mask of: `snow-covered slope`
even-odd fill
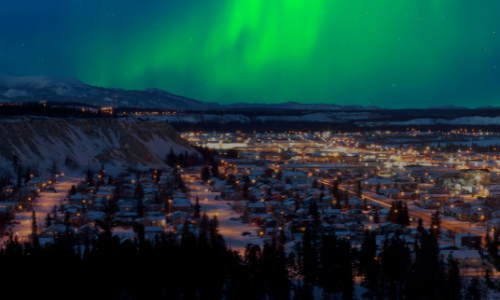
[[[460,125],[496,125],[500,124],[500,117],[490,117],[474,116],[472,117],[462,117],[454,119],[449,120],[445,119],[439,119],[423,118],[415,119],[407,121],[399,122],[365,122],[367,123],[360,122],[359,125],[370,126],[374,126],[386,124],[395,125],[430,125],[437,124]]]
[[[12,160],[15,154],[25,166],[31,166],[41,168],[49,168],[55,160],[60,166],[64,165],[64,160],[69,157],[81,166],[85,166],[93,161],[118,165],[138,165],[154,167],[165,167],[163,162],[171,147],[175,152],[194,151],[175,131],[172,127],[165,122],[143,122],[133,119],[129,121],[106,119],[59,119],[37,118],[11,118],[7,119],[0,119],[0,167],[8,168],[12,164]]]
[[[376,118],[380,116],[374,113],[360,112],[359,113],[355,112],[351,113],[345,112],[327,112],[323,113],[315,113],[302,115],[282,116],[256,116],[251,118],[240,114],[224,114],[220,115],[206,114],[179,114],[167,116],[151,117],[151,119],[162,120],[168,121],[169,123],[188,122],[192,123],[215,122],[223,124],[230,122],[248,123],[255,122],[283,121],[302,122],[344,122],[350,120],[360,120],[370,118]]]
[[[329,113],[313,113],[315,114],[311,114],[300,116],[260,116],[256,117],[257,122],[258,121],[281,121],[314,122],[341,122]]]
[[[177,114],[179,115],[174,115],[162,117],[157,117],[163,119],[171,123],[185,122],[196,123],[201,123],[209,121],[213,122],[217,122],[223,124],[230,122],[235,122],[246,123],[251,122],[251,119],[245,116],[237,114],[218,115],[202,114]]]

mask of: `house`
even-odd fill
[[[363,223],[353,222],[348,222],[344,224],[347,231],[354,232],[363,232],[364,230],[364,225]]]
[[[174,211],[176,212],[172,212],[169,217],[170,223],[171,221],[173,226],[177,225],[184,224],[186,220],[188,220],[190,216],[189,215],[188,213],[180,211]]]
[[[68,200],[68,203],[71,205],[77,205],[81,206],[83,202],[84,205],[91,204],[89,195],[74,194],[76,195],[71,195]]]
[[[337,237],[337,238],[342,239],[350,239],[355,236],[352,232],[346,231],[336,231],[335,234]]]
[[[191,207],[191,203],[189,199],[187,198],[174,198],[172,202],[169,202],[171,212],[178,211],[188,212]]]
[[[88,223],[98,221],[96,220],[104,221],[105,215],[105,213],[100,211],[87,211],[85,214],[84,222]]]
[[[73,233],[77,230],[73,227],[68,227],[68,231],[66,231],[66,226],[64,225],[60,225],[52,224],[52,225],[48,227],[44,230],[42,232],[40,235],[41,238],[55,238],[59,236],[60,235],[64,235],[67,233]]]
[[[439,209],[442,205],[442,201],[439,200],[434,198],[430,198],[424,201],[424,206],[425,208],[434,209]]]
[[[137,221],[141,221],[144,226],[147,227],[165,227],[166,225],[166,218],[163,214],[162,216],[148,216],[143,218],[137,219]]]
[[[308,176],[306,173],[299,171],[288,171],[283,174],[283,178],[292,182],[293,183],[303,182],[307,182],[308,180]]]
[[[386,222],[378,225],[382,233],[389,233],[399,231],[403,230],[402,229],[401,225],[397,224],[393,224],[392,222]]]
[[[458,209],[456,214],[455,216],[457,220],[461,221],[465,221],[469,222],[472,221],[472,210],[470,209],[464,208],[462,209]]]
[[[86,237],[87,238],[90,239],[89,240],[94,238],[97,233],[97,229],[96,228],[89,225],[90,224],[85,224],[78,229],[76,233],[77,237],[80,241],[84,241]]]
[[[454,259],[458,260],[459,266],[464,267],[479,267],[482,265],[482,261],[481,256],[477,250],[441,250],[439,255],[443,258],[444,261],[448,261],[447,260],[450,255]]]
[[[477,250],[481,249],[481,242],[482,238],[481,235],[473,233],[458,233],[456,234],[455,235],[455,246],[460,249],[472,250],[471,249]]]
[[[420,194],[420,200],[419,198],[420,204],[425,205],[426,201],[432,198],[432,199],[436,200],[442,204],[439,205],[445,205],[446,201],[452,198],[453,198],[453,196],[448,194]]]
[[[128,212],[135,211],[136,209],[137,204],[137,200],[133,199],[120,199],[119,202],[119,211],[122,212]],[[96,204],[97,206],[97,201]]]
[[[498,231],[500,228],[500,218],[495,218],[497,219],[488,220],[486,223],[486,227],[487,231]]]
[[[247,210],[248,212],[257,213],[262,212],[260,213],[265,213],[266,211],[266,205],[264,202],[260,201],[256,202],[247,202]]]

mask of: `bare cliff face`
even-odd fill
[[[10,118],[0,119],[0,167],[9,168],[15,155],[24,166],[35,165],[42,169],[49,169],[55,160],[59,166],[63,166],[67,156],[78,165],[83,167],[89,164],[106,163],[117,165],[158,167],[165,167],[165,158],[172,148],[175,153],[194,151],[186,141],[182,139],[170,125],[165,122],[145,122],[134,119],[128,120],[100,119],[58,119],[25,117],[21,118]]]

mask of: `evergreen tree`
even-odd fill
[[[315,178],[312,183],[311,187],[315,189],[319,187],[319,184],[316,178]]]
[[[141,200],[144,196],[144,190],[141,183],[137,183],[136,188],[135,186],[134,196],[136,199]]]
[[[22,181],[21,174],[18,170],[18,172],[17,176],[18,174],[17,183],[17,187],[20,187],[22,185]]]
[[[69,193],[70,196],[75,195],[77,193],[75,185],[72,185],[70,190]]]
[[[57,207],[55,204],[54,207],[52,211],[54,215],[53,220],[54,220],[54,224],[58,224],[57,208]]]
[[[387,219],[388,221],[393,223],[397,223],[398,217],[398,211],[397,206],[395,201],[393,201],[391,205],[391,206]]]
[[[315,200],[313,198],[310,202],[308,209],[308,213],[313,219],[313,225],[315,229],[318,229],[321,222],[320,221],[320,216],[318,206]]]
[[[401,224],[403,227],[410,226],[410,220],[408,208],[406,202],[404,202],[403,205],[401,215],[402,215],[401,220]]]
[[[199,225],[202,232],[207,233],[208,233],[209,223],[209,219],[205,211],[202,216],[202,218]]]
[[[216,161],[213,161],[211,168],[211,172],[213,177],[219,177],[219,173],[218,164]]]
[[[93,187],[94,185],[93,172],[89,169],[88,171],[87,169],[86,177],[86,181],[89,187]]]
[[[37,235],[38,229],[36,217],[36,212],[34,211],[32,211],[32,227],[31,225],[32,233],[32,238],[35,239]]]
[[[441,235],[441,222],[440,213],[441,212],[437,211],[433,214],[432,215],[431,220],[431,224],[430,231],[435,235],[433,236],[440,237]]]
[[[138,218],[143,218],[144,216],[144,210],[142,198],[137,198],[136,203]]]
[[[377,224],[380,223],[380,219],[378,211],[379,210],[375,210],[373,221],[373,222]]]
[[[363,189],[362,187],[361,180],[358,180],[357,183],[357,193],[360,198],[362,194],[362,189]]]
[[[339,184],[338,180],[334,180],[332,190],[332,194],[338,201],[339,197],[339,187],[338,189]]]
[[[166,160],[167,165],[171,167],[175,167],[177,164],[177,158],[174,152],[172,147],[171,146],[169,154],[167,155]]]
[[[205,167],[202,169],[201,176],[202,181],[206,181],[205,182],[210,180],[210,171],[208,167]]]
[[[449,255],[447,265],[448,269],[447,288],[447,295],[448,299],[453,300],[462,300],[462,280],[460,274],[459,264],[457,260],[453,258],[452,254]]]
[[[482,283],[478,277],[474,276],[472,276],[469,283],[466,287],[463,299],[466,300],[485,300],[488,298],[487,297],[483,287],[482,289]]]
[[[70,214],[69,211],[66,210],[64,219],[63,224],[67,228],[71,226]]]
[[[196,197],[196,201],[194,209],[193,217],[196,218],[200,218],[200,212],[199,197]]]
[[[418,225],[416,229],[418,231],[421,233],[423,233],[425,230],[423,226],[423,222],[422,218],[419,218],[418,223]]]
[[[47,213],[47,215],[45,219],[45,223],[44,227],[47,228],[51,226],[52,224],[52,218],[50,217],[50,213]]]
[[[243,188],[243,197],[244,199],[248,199],[249,197],[250,184],[246,182],[245,181]]]
[[[282,180],[283,172],[281,169],[277,172],[276,178],[278,179],[276,180]]]
[[[210,237],[212,245],[216,245],[217,243],[217,239],[219,235],[219,223],[217,218],[218,217],[214,215],[212,219],[209,222],[208,226],[208,230]]]
[[[29,169],[28,169],[26,174],[24,183],[27,184],[31,179],[31,173]]]

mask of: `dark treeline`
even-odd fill
[[[481,131],[486,132],[500,132],[500,125],[449,125],[445,124],[427,125],[393,125],[387,124],[371,126],[361,126],[356,123],[361,121],[349,121],[344,123],[322,122],[307,122],[303,121],[299,122],[289,121],[254,121],[249,123],[229,122],[222,124],[218,122],[208,121],[198,123],[182,122],[170,123],[177,130],[183,132],[196,132],[200,131],[205,132],[215,131],[220,132],[231,132],[240,131],[244,133],[251,133],[256,132],[261,133],[273,131],[277,133],[294,131],[309,132],[322,131],[330,131],[334,133],[378,131],[405,132],[412,129],[422,131],[445,132],[463,129],[467,129],[469,133],[473,131],[477,132]]]
[[[37,234],[36,216],[34,212],[31,242],[21,243],[12,235],[0,253],[0,264],[5,272],[0,272],[0,287],[3,299],[28,299],[45,295],[52,299],[65,298],[76,293],[79,299],[159,299],[314,299],[313,291],[320,293],[323,299],[335,299],[350,300],[355,299],[354,275],[362,276],[366,299],[405,299],[412,300],[431,299],[461,299],[462,284],[456,260],[450,259],[444,261],[440,259],[436,236],[422,230],[423,237],[414,249],[396,234],[390,239],[386,239],[380,252],[375,242],[375,237],[368,232],[360,250],[351,247],[350,240],[337,238],[334,234],[318,234],[314,229],[306,228],[302,239],[293,252],[286,251],[282,245],[286,238],[281,232],[262,247],[249,244],[242,255],[230,249],[219,232],[218,218],[209,219],[205,213],[201,219],[199,235],[191,234],[188,225],[174,235],[167,234],[146,239],[142,224],[135,227],[137,239],[124,241],[112,234],[111,215],[106,211],[106,219],[101,224],[103,231],[93,240],[76,238],[71,227],[66,226],[65,232],[59,233],[52,244],[41,245]]]
[[[24,103],[3,103],[0,107],[0,116],[23,116],[27,115],[32,116],[38,116],[60,118],[106,118],[117,117],[109,113],[103,113],[99,106],[94,106],[86,104],[76,103],[53,102],[49,102],[45,104],[36,102],[28,102]]]
[[[198,154],[194,153],[189,154],[187,151],[176,154],[173,150],[173,148],[171,148],[165,159],[166,164],[174,168],[185,168],[202,165],[210,165],[214,168],[218,167],[217,161],[215,157],[234,159],[239,158],[239,154],[237,150],[233,149],[221,150],[217,149],[211,149],[204,147],[192,145],[193,148],[198,151]]]
[[[461,129],[470,131],[500,132],[500,125],[448,125],[444,124],[424,125],[391,125],[387,123],[373,126],[359,126],[357,122],[373,122],[396,121],[400,118],[404,121],[416,117],[411,114],[407,116],[398,116],[396,110],[384,116],[380,119],[351,120],[344,122],[306,122],[284,121],[254,121],[249,123],[231,122],[222,124],[218,122],[208,121],[201,123],[181,122],[171,123],[177,130],[186,132],[191,131],[208,131],[231,132],[239,131],[247,133],[258,132],[279,132],[300,131],[304,132],[313,131],[352,132],[381,131],[404,132],[410,129],[425,131],[449,131]],[[165,113],[165,109],[155,109],[120,107],[113,108],[113,113],[101,111],[100,106],[74,102],[61,102],[49,101],[45,103],[34,102],[14,103],[1,103],[0,108],[0,116],[40,116],[60,118],[110,118],[125,117],[136,112],[147,113]],[[260,114],[289,116],[302,114],[295,110],[278,110],[269,112],[264,110],[239,111],[234,111],[252,117]],[[220,114],[225,112],[216,111]]]

